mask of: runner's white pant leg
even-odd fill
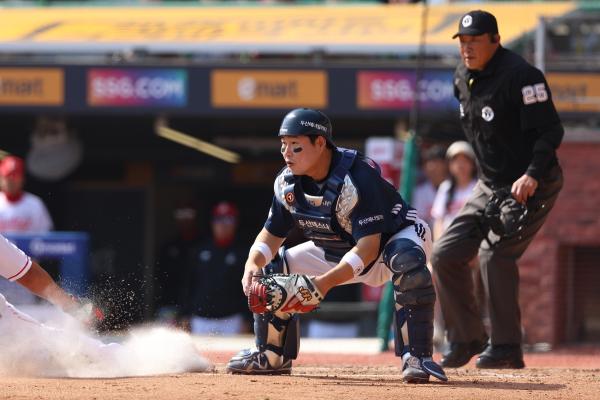
[[[69,376],[69,370],[77,368],[83,363],[99,363],[114,359],[116,352],[120,346],[113,343],[105,344],[99,340],[87,335],[79,329],[65,330],[52,327],[43,324],[27,314],[19,310],[11,304],[0,293],[0,334],[4,342],[10,344],[3,350],[0,362],[0,372],[39,375]],[[5,371],[8,367],[12,371]]]
[[[3,349],[0,359],[0,373],[19,375],[41,375],[45,373],[44,369],[54,369],[58,367],[54,361],[54,355],[44,343],[49,338],[57,334],[30,316],[18,310],[0,294],[0,335],[6,345]]]

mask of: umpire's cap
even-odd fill
[[[485,33],[498,34],[498,25],[495,16],[486,11],[480,10],[473,10],[463,15],[459,21],[458,30],[453,36],[453,39],[460,35],[470,35],[477,36]]]
[[[313,136],[323,136],[327,142],[333,145],[332,138],[332,126],[328,117],[323,113],[317,110],[306,108],[298,108],[289,112],[284,118],[281,125],[278,136],[298,136],[302,135]]]

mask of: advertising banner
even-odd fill
[[[216,108],[289,108],[305,106],[305,107],[324,108],[328,107],[328,84],[327,73],[323,71],[295,70],[214,70],[211,74],[211,98],[212,106]]]
[[[263,52],[285,54],[306,54],[313,51],[347,54],[413,54],[417,51],[421,30],[422,8],[416,4],[278,4],[262,4],[258,8],[235,3],[218,6],[189,7],[185,6],[162,7],[146,5],[142,7],[120,7],[123,2],[114,1],[115,6],[89,8],[84,6],[54,7],[7,7],[0,9],[3,23],[0,33],[0,50],[72,52],[76,51],[110,53],[133,47],[176,54],[189,52],[230,54],[234,52],[248,53]],[[501,28],[503,43],[509,44],[535,29],[541,17],[553,17],[566,14],[577,8],[577,1],[518,2],[485,2],[485,9],[495,15]],[[457,41],[452,39],[461,15],[474,8],[470,1],[450,4],[438,4],[429,8],[427,20],[427,53],[458,54]]]
[[[133,69],[96,68],[88,70],[87,76],[87,101],[89,106],[164,106],[181,107],[187,105],[188,94],[187,83],[187,71],[183,69]]]
[[[407,110],[413,107],[416,84],[415,86],[416,75],[414,71],[357,71],[357,108],[362,109],[390,109]],[[425,111],[449,109],[458,108],[458,102],[454,99],[452,81],[453,73],[449,71],[426,71],[419,84],[420,108]]]
[[[89,235],[84,232],[63,232],[56,231],[48,233],[40,234],[7,233],[5,237],[33,258],[37,260],[56,260],[59,264],[60,283],[63,285],[68,284],[71,292],[80,295],[85,295],[88,289],[90,276],[89,265]]]
[[[62,69],[58,68],[0,68],[0,105],[5,106],[62,106],[64,102],[64,73]]]
[[[562,73],[548,73],[546,77],[551,90],[553,101],[556,107],[559,112],[600,112],[600,74]]]

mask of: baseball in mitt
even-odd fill
[[[280,274],[273,274],[271,275],[265,275],[252,283],[248,297],[249,308],[254,313],[260,314],[279,311],[287,313],[306,313],[315,310],[323,299],[322,295],[313,282],[311,278],[305,275],[295,274],[288,275]]]

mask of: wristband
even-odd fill
[[[354,253],[356,252],[349,251],[342,257],[341,261],[342,261],[352,266],[354,273],[355,276],[358,276],[363,270],[365,266],[364,265],[363,261],[358,254]]]
[[[273,260],[273,255],[270,248],[266,243],[262,242],[256,242],[251,246],[250,251],[255,250],[261,253],[264,257],[267,263],[271,262],[272,258]]]

